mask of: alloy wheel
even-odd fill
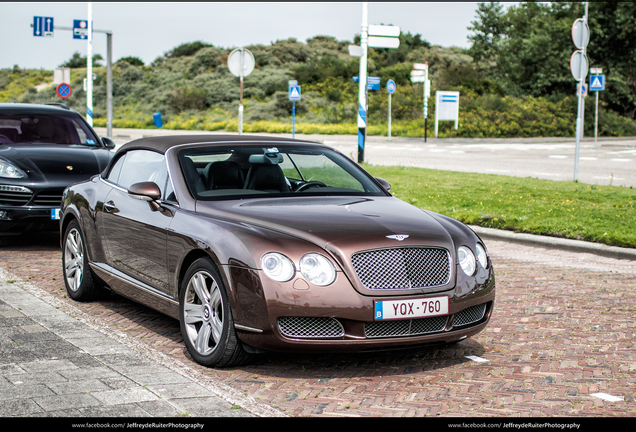
[[[199,271],[192,276],[187,285],[183,307],[186,333],[191,344],[199,354],[206,355],[213,351],[218,345],[221,339],[224,324],[223,307],[223,301],[219,285],[213,277],[206,271]]]
[[[71,229],[68,233],[65,243],[65,249],[64,262],[65,274],[68,286],[73,291],[77,291],[80,287],[84,271],[84,252],[83,243],[81,235],[77,229]]]

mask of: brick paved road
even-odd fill
[[[496,267],[498,296],[494,315],[486,332],[453,346],[370,354],[317,356],[272,354],[258,357],[253,364],[238,369],[218,370],[202,368],[187,358],[177,322],[115,295],[107,300],[88,304],[71,303],[115,331],[120,331],[208,375],[279,409],[290,416],[391,416],[406,417],[429,416],[636,416],[636,339],[635,330],[636,262],[599,257],[587,254],[558,251],[489,240],[488,245]],[[0,242],[0,267],[61,298],[66,298],[61,273],[61,254],[56,237],[34,240],[7,240]],[[597,397],[596,392],[620,398],[614,403]]]

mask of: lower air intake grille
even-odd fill
[[[62,199],[62,193],[38,193],[33,200],[33,205],[47,206],[54,207],[60,207]]]
[[[381,321],[365,323],[365,336],[368,338],[382,338],[387,337],[410,336],[439,332],[445,328],[447,322],[448,316],[441,316],[437,317],[424,318],[409,320]]]
[[[453,321],[453,326],[458,327],[467,325],[475,323],[479,321],[484,317],[486,309],[486,303],[474,306],[465,309],[455,314]]]
[[[450,256],[447,250],[436,248],[414,247],[394,248],[373,250],[356,253],[352,257],[352,263],[358,277],[364,286],[370,290],[392,290],[424,288],[445,285],[450,281]]]
[[[281,317],[277,319],[279,330],[283,336],[291,338],[314,339],[330,339],[339,338],[344,336],[344,330],[339,321],[333,318],[313,317]]]

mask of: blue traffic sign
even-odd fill
[[[73,39],[77,39],[84,40],[88,39],[88,24],[87,20],[73,20]]]
[[[68,98],[71,94],[72,90],[70,85],[67,83],[62,83],[57,86],[56,91],[57,95],[61,98],[64,99]]]
[[[301,99],[301,86],[290,86],[289,89],[289,100],[293,101],[297,101]]]
[[[389,94],[393,94],[394,93],[396,89],[396,85],[394,81],[390,79],[390,80],[387,81],[387,83],[386,87]]]
[[[53,37],[54,21],[53,17],[48,17],[34,16],[33,23],[33,36],[40,37]]]
[[[589,90],[592,91],[604,91],[605,89],[605,75],[591,75],[590,78],[590,83]]]
[[[380,88],[380,77],[374,77],[368,76],[367,79],[367,90],[379,90]],[[354,76],[353,78],[354,82],[359,82],[359,76]]]

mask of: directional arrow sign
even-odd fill
[[[382,36],[395,37],[399,37],[400,33],[400,26],[382,25],[368,25],[368,35],[373,36]]]
[[[400,43],[399,38],[395,37],[390,37],[368,36],[368,46],[375,48],[398,48]]]

